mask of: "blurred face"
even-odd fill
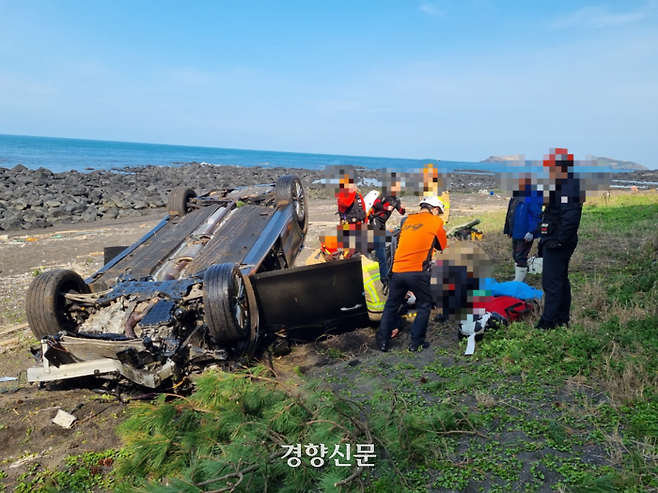
[[[437,169],[433,168],[425,168],[423,171],[423,183],[424,191],[429,192],[436,192],[438,185],[438,173]]]
[[[565,178],[567,177],[567,173],[562,171],[562,168],[559,166],[550,166],[549,169],[549,177],[553,180]]]
[[[394,182],[391,186],[390,191],[392,195],[396,195],[397,193],[401,192],[401,183],[399,182]]]
[[[354,179],[349,178],[346,176],[340,180],[340,184],[339,185],[341,189],[344,189],[350,192],[354,191],[357,187],[353,180]]]
[[[532,181],[528,178],[527,178],[524,177],[519,179],[519,189],[520,191],[524,191],[527,189],[529,189],[531,182]]]

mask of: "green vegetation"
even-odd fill
[[[339,364],[326,367],[323,374],[291,371],[290,382],[274,378],[266,368],[259,367],[237,373],[206,372],[197,382],[195,392],[186,397],[163,395],[155,402],[132,404],[132,415],[119,429],[126,443],[106,486],[119,491],[181,492],[345,491],[386,492],[483,491],[637,492],[658,491],[658,268],[658,195],[629,195],[588,201],[580,228],[580,244],[572,260],[573,318],[570,329],[540,332],[531,328],[538,315],[485,335],[473,356],[463,356],[464,342],[433,347],[431,351],[415,354],[402,351],[372,356],[354,366]],[[495,276],[504,280],[513,274],[508,240],[502,234],[502,213],[480,216],[485,248],[495,262]],[[375,457],[368,460],[374,467],[358,467],[353,456],[346,467],[335,466],[333,452],[350,444],[354,453],[357,444],[373,444]],[[308,444],[327,446],[324,465],[313,464],[305,449]],[[286,446],[302,445],[299,467],[290,467]],[[88,490],[74,488],[57,479],[61,491],[89,491],[97,487],[87,474]],[[448,333],[455,328],[432,325],[429,330]],[[345,355],[337,349],[328,355],[339,360]],[[530,283],[539,288],[539,278],[529,278]],[[83,471],[84,466],[79,462],[71,470]]]
[[[325,378],[306,381],[299,377],[294,388],[268,377],[265,368],[237,374],[209,374],[199,381],[196,392],[189,398],[138,406],[132,418],[123,425],[127,455],[117,473],[149,479],[142,485],[146,491],[260,491],[267,487],[277,491],[458,491],[474,485],[482,491],[537,491],[546,485],[558,491],[638,492],[658,489],[658,388],[655,374],[658,364],[658,273],[656,269],[658,196],[623,196],[607,202],[591,200],[583,214],[580,246],[573,260],[573,325],[567,330],[545,332],[532,330],[532,319],[486,335],[473,358],[462,356],[462,347],[435,350],[436,358],[419,368],[413,354],[338,371],[328,367]],[[303,454],[300,467],[291,468],[281,456],[284,445],[325,443],[331,449],[337,444],[374,443],[377,455],[374,468],[312,466]],[[484,247],[494,260],[497,277],[511,273],[507,240],[499,233],[502,217],[499,213],[481,217],[485,238]]]
[[[31,465],[26,473],[18,478],[18,483],[13,491],[17,493],[31,493],[35,492],[52,493],[56,492],[79,493],[89,493],[97,491],[109,491],[116,485],[115,476],[111,471],[111,467],[121,452],[114,450],[109,450],[101,453],[88,453],[81,455],[69,456],[66,460],[66,466],[64,470],[58,471],[47,470],[39,471],[37,464]],[[120,481],[125,482],[125,478]]]

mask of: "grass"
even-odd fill
[[[110,491],[116,486],[116,478],[111,468],[116,459],[122,453],[113,449],[99,453],[88,453],[66,457],[65,470],[40,470],[37,464],[30,466],[27,472],[20,477],[13,491],[17,493],[47,492],[90,493],[96,491]],[[0,472],[0,477],[4,473]]]
[[[538,315],[485,335],[471,358],[463,355],[465,341],[433,348],[429,358],[405,352],[370,358],[355,366],[335,364],[309,376],[294,371],[289,382],[277,380],[264,367],[233,374],[206,372],[190,397],[160,397],[157,402],[132,405],[132,417],[119,429],[126,443],[116,463],[114,488],[119,491],[186,492],[231,491],[414,492],[483,491],[634,492],[658,491],[658,270],[657,195],[646,194],[587,200],[580,228],[580,244],[572,260],[573,324],[569,329],[545,332],[531,329]],[[500,280],[510,279],[513,274],[509,241],[501,232],[504,213],[479,215],[484,236],[482,245],[494,262],[494,275]],[[335,447],[372,443],[375,448],[374,468],[336,467],[328,457]],[[325,443],[329,450],[323,466],[315,468],[304,454],[299,467],[288,466],[284,445]],[[539,277],[529,278],[529,284],[540,287]],[[328,355],[339,360],[344,354],[336,350]]]

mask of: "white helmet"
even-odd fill
[[[421,207],[425,204],[426,204],[433,208],[438,207],[441,211],[443,214],[445,207],[442,201],[436,196],[427,196],[425,197],[424,197],[420,200],[419,205]]]

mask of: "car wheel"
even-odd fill
[[[277,207],[282,207],[292,203],[294,217],[303,233],[307,233],[308,223],[308,216],[307,201],[301,180],[296,175],[284,175],[277,180],[275,188]]]
[[[63,269],[56,269],[40,274],[31,284],[26,295],[26,313],[29,326],[35,336],[39,339],[49,335],[54,335],[63,330],[75,332],[77,328],[77,323],[67,310],[70,304],[64,295],[69,293],[82,294],[90,294],[90,289],[79,274],[71,270]]]
[[[183,216],[190,212],[190,200],[197,196],[193,189],[186,187],[179,187],[172,189],[168,197],[168,211],[169,215],[174,215]]]
[[[216,343],[222,343],[239,341],[247,337],[250,331],[251,321],[251,309],[247,286],[248,278],[244,277],[236,265],[226,263],[213,265],[206,270],[204,275],[203,298],[205,320],[212,340]]]
[[[253,287],[249,278],[247,277],[243,277],[249,307],[252,307],[250,314],[250,324],[248,332],[243,339],[237,342],[233,349],[233,356],[239,358],[245,358],[247,363],[254,355],[260,341],[259,332],[259,319],[255,294]]]

